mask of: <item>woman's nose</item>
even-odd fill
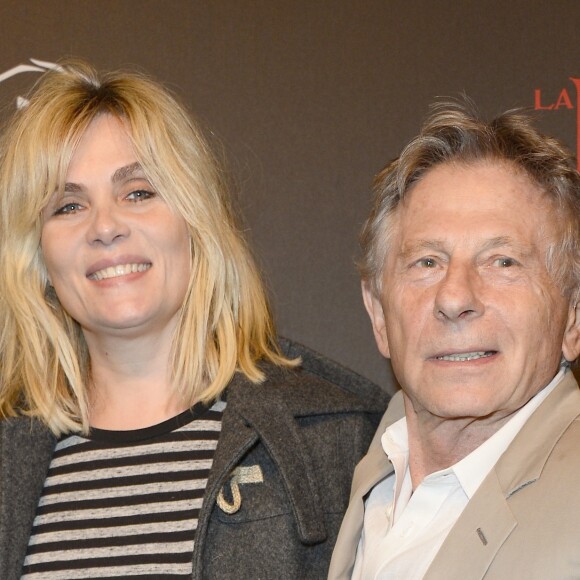
[[[130,230],[129,225],[123,217],[121,209],[116,207],[114,203],[109,203],[91,209],[90,223],[87,233],[89,243],[100,243],[104,245],[110,245],[120,238],[128,237]]]

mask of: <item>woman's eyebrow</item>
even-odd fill
[[[142,175],[143,171],[141,164],[139,162],[136,162],[120,168],[116,170],[112,176],[111,181],[115,183],[122,181],[128,178],[133,176],[138,173]]]
[[[125,166],[118,168],[113,174],[111,178],[112,183],[118,183],[136,175],[143,176],[143,170],[141,165],[138,161]],[[64,186],[64,192],[69,193],[77,193],[83,190],[79,184],[72,182],[66,182]]]
[[[75,183],[70,182],[66,182],[64,186],[64,192],[67,193],[78,193],[82,191],[82,187],[79,185]]]

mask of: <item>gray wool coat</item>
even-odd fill
[[[267,366],[267,381],[256,386],[237,374],[227,388],[227,406],[223,416],[222,429],[199,518],[193,557],[193,579],[265,579],[288,580],[325,578],[342,518],[348,503],[352,474],[357,463],[365,453],[388,401],[386,393],[365,379],[297,344],[282,340],[282,347],[291,356],[303,356],[302,369],[289,371]],[[56,439],[36,420],[20,417],[0,421],[0,579],[17,580],[20,575],[35,512]],[[222,510],[217,499],[221,489],[225,503],[232,503],[232,473],[239,466],[260,466],[262,482],[239,484],[241,502],[233,514]]]

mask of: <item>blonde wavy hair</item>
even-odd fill
[[[40,245],[42,223],[40,214],[55,191],[63,189],[69,163],[86,128],[97,115],[110,114],[123,121],[128,128],[138,158],[148,179],[169,205],[185,219],[191,239],[191,274],[172,349],[173,386],[189,405],[196,401],[211,402],[223,391],[237,370],[255,383],[265,379],[259,361],[269,361],[277,365],[292,366],[297,363],[284,357],[277,346],[273,322],[259,273],[233,217],[222,174],[197,126],[176,99],[163,87],[141,74],[121,72],[99,75],[89,64],[77,61],[67,61],[56,70],[45,74],[33,90],[27,106],[12,117],[0,141],[0,415],[5,417],[23,414],[40,418],[56,435],[73,431],[88,432],[88,387],[90,383],[90,358],[80,326],[65,312],[48,281]]]

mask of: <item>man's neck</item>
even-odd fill
[[[485,442],[505,424],[510,419],[512,415],[483,419],[477,418],[463,418],[445,419],[426,415],[415,411],[411,403],[405,395],[405,405],[409,443],[409,468],[414,491],[426,476],[456,464]]]

